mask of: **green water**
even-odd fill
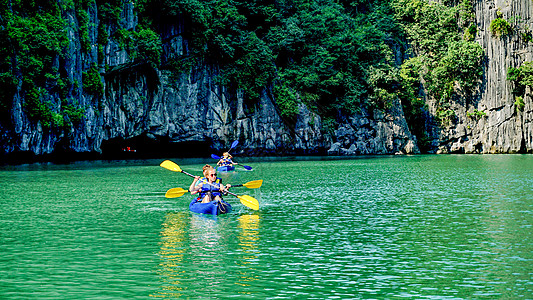
[[[236,197],[226,196],[234,211],[216,218],[197,215],[188,211],[189,195],[172,199],[164,198],[165,190],[176,187],[188,188],[190,177],[158,167],[161,160],[114,162],[82,162],[65,165],[48,164],[0,167],[0,299],[221,299],[389,299],[393,298],[468,299],[533,299],[533,155],[450,155],[446,156],[404,156],[345,159],[323,158],[281,158],[242,159],[242,163],[255,167],[249,173],[240,168],[238,172],[222,176],[226,183],[236,184],[258,179],[265,180],[261,189],[234,188],[233,192],[258,198],[260,211],[252,211],[241,205]],[[172,158],[183,170],[199,175],[202,164],[210,161]]]

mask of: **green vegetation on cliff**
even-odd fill
[[[65,58],[65,49],[68,44],[66,21],[61,13],[65,3],[54,1],[1,1],[0,6],[0,34],[4,42],[0,49],[0,101],[0,114],[8,113],[12,105],[14,95],[19,91],[24,101],[22,106],[27,115],[31,120],[40,121],[43,127],[61,127],[70,124],[73,110],[67,107],[73,100],[67,98],[67,91],[72,84],[61,67],[61,63]]]
[[[525,105],[523,98],[526,92],[526,86],[533,90],[533,62],[525,62],[517,68],[512,67],[508,69],[507,78],[509,80],[514,84],[513,93],[515,96],[515,107],[517,111],[522,111]]]
[[[474,21],[473,7],[470,0],[448,1],[446,5],[427,1],[409,0],[327,1],[239,1],[217,0],[143,0],[138,2],[143,22],[152,26],[178,19],[183,20],[191,51],[183,59],[183,63],[212,63],[221,66],[221,82],[225,85],[243,90],[248,101],[254,101],[267,84],[274,83],[274,95],[282,116],[288,119],[295,117],[297,103],[302,102],[327,119],[333,120],[341,114],[356,112],[362,108],[373,109],[389,108],[395,98],[401,98],[410,125],[418,136],[423,136],[421,117],[424,96],[430,96],[437,101],[437,120],[443,123],[451,121],[455,113],[450,109],[450,101],[457,97],[471,97],[481,81],[484,54],[481,46],[473,41],[477,31]]]
[[[403,63],[402,70],[404,74],[410,74],[409,79],[401,86],[407,91],[399,96],[404,103],[411,103],[411,106],[418,106],[419,100],[414,98],[418,95],[413,89],[420,87],[416,81],[417,77],[423,80],[425,89],[430,97],[436,101],[437,107],[436,119],[445,125],[453,119],[454,113],[450,108],[450,102],[460,95],[468,99],[473,96],[483,74],[482,64],[484,57],[484,52],[480,45],[471,41],[473,35],[478,31],[475,27],[472,6],[469,0],[463,0],[459,5],[450,7],[434,2],[430,2],[407,0],[397,0],[394,4],[396,15],[405,31],[407,38],[411,43],[414,56],[408,59]],[[416,123],[412,123],[413,129],[420,137],[422,129],[417,127]]]
[[[412,130],[420,137],[424,135],[420,120],[425,96],[436,99],[439,120],[445,122],[454,117],[448,103],[458,96],[467,97],[474,94],[482,76],[483,51],[479,45],[472,41],[477,33],[470,0],[446,1],[442,4],[417,0],[351,0],[337,1],[303,0],[231,0],[141,0],[133,2],[139,17],[139,25],[132,29],[122,28],[120,18],[124,3],[120,1],[70,0],[31,2],[0,0],[0,35],[9,42],[0,47],[0,111],[7,111],[16,91],[24,99],[25,109],[29,116],[46,124],[61,126],[60,118],[68,122],[78,117],[70,117],[68,106],[78,95],[70,91],[79,84],[68,80],[62,63],[68,43],[67,28],[78,34],[80,52],[87,53],[96,45],[98,65],[88,64],[82,71],[83,91],[96,97],[104,96],[100,70],[106,69],[104,48],[112,39],[128,52],[131,61],[148,63],[155,68],[185,72],[195,65],[212,64],[220,67],[219,82],[232,89],[243,91],[247,104],[253,107],[262,91],[270,85],[282,116],[289,121],[295,117],[298,103],[303,103],[322,116],[328,125],[343,114],[353,113],[363,109],[388,109],[396,98],[400,99]],[[159,30],[169,24],[183,24],[183,36],[188,42],[183,56],[162,60],[163,42]],[[67,15],[76,15],[77,25],[67,23]],[[65,103],[65,109],[53,110],[58,102]]]
[[[248,100],[253,102],[269,83],[275,82],[274,94],[282,115],[289,117],[295,113],[296,103],[300,101],[327,117],[335,117],[342,111],[351,113],[360,109],[362,104],[372,107],[384,108],[389,106],[398,88],[397,71],[395,63],[398,59],[393,49],[399,45],[400,28],[395,24],[392,10],[386,1],[337,2],[331,1],[262,1],[186,0],[170,1],[144,0],[137,3],[144,23],[157,27],[158,22],[162,23],[178,19],[183,19],[190,47],[188,55],[182,60],[218,64],[221,68],[220,83],[243,90]]]
[[[55,99],[50,95],[55,94],[64,94],[68,80],[59,70],[59,62],[64,56],[63,52],[68,42],[65,30],[65,20],[61,17],[60,8],[56,1],[44,1],[39,7],[35,2],[15,1],[4,1],[0,7],[2,28],[0,34],[3,38],[0,61],[0,84],[3,91],[1,95],[1,109],[4,113],[11,108],[11,103],[18,86],[22,92],[25,100],[23,107],[29,118],[42,121],[42,125],[46,127],[63,124],[60,113],[53,111]]]
[[[502,17],[504,16],[502,14],[499,10],[497,13],[497,18],[491,21],[490,28],[489,28],[492,35],[496,37],[500,37],[505,36],[512,33],[512,27],[510,23]]]

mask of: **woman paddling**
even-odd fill
[[[223,156],[217,163],[217,166],[226,167],[231,167],[236,164],[236,163],[232,161],[232,156],[228,153],[230,152],[225,152],[224,151]]]
[[[195,176],[193,181],[189,189],[193,195],[200,192],[200,195],[197,200],[202,202],[200,203],[207,203],[215,200],[218,201],[222,200],[222,194],[228,191],[228,190],[231,185],[227,184],[226,186],[222,185],[220,178],[217,178],[216,170],[210,165],[204,165],[203,171],[205,178],[201,178],[200,176]]]
[[[202,183],[206,183],[207,182],[208,172],[210,169],[214,169],[215,168],[208,164],[206,164],[202,169],[202,175],[203,173],[204,177],[199,178],[195,185],[198,185]],[[222,183],[222,179],[217,177],[215,181],[215,183],[221,184]]]

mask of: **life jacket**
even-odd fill
[[[229,158],[222,158],[221,161],[221,166],[231,166],[233,163],[233,161]]]
[[[202,177],[196,182],[196,186],[200,184],[204,184],[202,183],[208,184],[208,181],[206,177]],[[217,177],[215,181],[215,183],[220,184],[222,183],[222,179]]]
[[[209,184],[207,179],[202,177],[199,181],[203,179],[204,180],[200,183],[203,183],[201,188],[199,198],[196,200],[200,201],[209,193],[211,194],[210,201],[213,201],[216,196],[222,197],[222,193],[220,191],[221,181],[223,181],[219,178],[216,179],[214,183],[211,183],[215,186],[213,186]]]

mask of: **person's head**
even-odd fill
[[[216,169],[215,169],[212,167],[208,168],[206,168],[204,174],[208,181],[210,182],[214,182],[216,180],[217,176]]]
[[[207,177],[208,171],[212,169],[214,169],[211,165],[207,164],[202,168],[204,177]]]
[[[232,158],[232,156],[228,153],[230,152],[224,152],[223,155],[225,158]]]

